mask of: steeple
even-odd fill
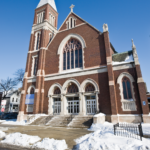
[[[38,8],[46,4],[49,4],[57,13],[56,3],[55,5],[55,0],[40,0],[40,1],[37,7]]]

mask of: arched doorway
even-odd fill
[[[60,87],[55,87],[54,89],[53,98],[53,102],[54,106],[53,104],[54,108],[53,111],[54,115],[59,115],[61,112],[61,100],[60,96],[61,92],[59,88]]]
[[[79,97],[78,93],[79,91],[77,85],[74,83],[69,83],[69,85],[67,89],[67,93],[66,97],[67,95],[68,109],[68,113],[71,114],[78,114],[79,112]]]
[[[85,88],[85,92],[86,104],[86,111],[87,115],[94,114],[96,113],[96,96],[94,92],[95,91],[95,87],[92,85],[94,84],[88,83]]]

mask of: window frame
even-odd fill
[[[36,56],[32,56],[32,62],[31,75],[33,77],[37,76],[37,72],[35,76],[34,74],[34,70],[35,64],[35,58],[37,58],[37,66],[36,73],[38,70],[38,55],[34,55]]]
[[[62,56],[63,54],[62,61],[63,61],[62,66],[62,71],[66,71],[79,69],[83,69],[83,63],[84,65],[83,58],[83,50],[81,42],[78,39],[74,38],[70,38],[65,45],[63,49]],[[75,44],[77,43],[79,47],[78,49],[77,49]],[[79,62],[83,61],[82,62],[82,63]],[[73,39],[73,44],[72,42]],[[69,59],[69,63],[68,61]]]
[[[133,92],[132,91],[130,79],[126,77],[124,77],[122,79],[122,83],[123,93],[124,99],[126,99],[127,100],[133,99],[133,93],[132,95]],[[131,92],[130,90],[131,93],[131,99],[129,96],[129,90],[127,86],[127,81],[129,81],[130,87]],[[126,94],[127,95],[127,99],[125,97],[124,93],[124,89],[123,82],[125,82]],[[125,81],[125,78],[128,80]]]

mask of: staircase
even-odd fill
[[[30,124],[31,125],[45,125],[55,116],[42,116],[40,117]]]
[[[68,115],[64,116],[56,116],[46,124],[47,126],[58,127],[67,127],[70,122],[72,121],[73,117],[74,116]]]
[[[67,125],[70,127],[75,128],[88,128],[92,125],[93,121],[93,116],[91,115],[87,115],[89,116],[75,116],[71,123]]]

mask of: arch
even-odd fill
[[[48,92],[48,97],[50,95],[54,95],[54,90],[57,86],[60,90],[61,91],[62,90],[62,86],[58,83],[54,83],[56,84],[53,84],[50,88]]]
[[[34,92],[35,91],[35,87],[36,86],[33,85],[29,86],[29,87],[27,91],[28,94],[30,94],[31,88],[34,88]]]
[[[92,79],[88,78],[89,79],[84,80],[81,85],[81,88],[82,92],[85,92],[85,89],[88,83],[89,85],[89,83],[92,84],[94,87],[96,92],[100,93],[99,87],[97,83]]]
[[[120,74],[117,80],[118,85],[120,82],[121,84],[121,82],[123,78],[124,77],[125,77],[129,78],[131,82],[135,82],[135,81],[131,74],[127,73],[128,72],[124,72]]]
[[[73,83],[78,87],[78,91],[81,92],[80,83],[75,79],[68,79],[63,85],[62,90],[62,94],[66,94],[67,92],[67,88],[68,90],[69,83]]]
[[[72,33],[70,34],[63,39],[59,46],[57,54],[60,55],[62,53],[64,46],[67,42],[69,40],[72,38],[74,38],[80,41],[80,42],[82,46],[83,49],[84,47],[85,49],[86,45],[85,41],[80,35]]]
[[[68,86],[67,91],[67,93],[78,93],[79,91],[79,90],[76,84],[72,83],[72,84]]]
[[[117,84],[119,84],[120,95],[121,99],[122,107],[123,111],[136,111],[137,109],[135,101],[136,101],[135,97],[134,88],[133,82],[135,82],[135,81],[131,74],[127,73],[128,72],[124,72],[120,74],[117,80]],[[131,89],[132,95],[132,99],[128,100],[130,99],[126,99],[124,98],[123,89],[122,81],[124,77],[128,78],[130,82]]]
[[[81,43],[82,47],[82,59],[83,65],[82,63],[84,69],[84,49],[86,46],[85,40],[80,36],[81,35],[70,33],[72,34],[70,34],[63,39],[59,46],[57,54],[60,55],[59,58],[59,72],[63,71],[63,67],[62,63],[63,59],[63,49],[66,43],[72,38],[76,39]]]

